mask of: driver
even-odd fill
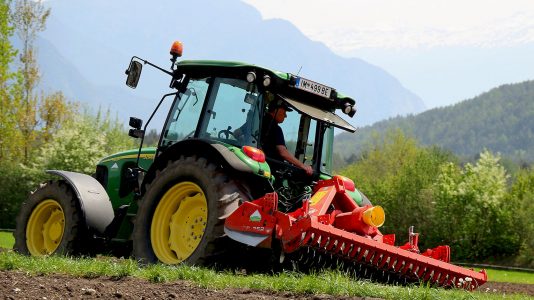
[[[292,110],[287,104],[286,102],[280,99],[277,99],[269,104],[268,110],[262,122],[262,147],[267,157],[268,157],[282,161],[286,161],[304,170],[307,175],[312,175],[313,171],[312,167],[303,163],[294,156],[287,150],[283,132],[279,124],[283,123],[287,116],[286,112],[291,112]]]

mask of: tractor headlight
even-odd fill
[[[249,73],[248,71],[246,78],[247,82],[252,83],[256,80],[256,74],[254,72],[250,71]]]
[[[270,85],[271,83],[271,77],[268,75],[264,75],[263,80],[263,86],[266,87]]]
[[[352,117],[354,116],[356,112],[356,108],[347,102],[344,103],[343,112],[348,115],[350,116],[348,117]]]

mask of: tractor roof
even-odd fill
[[[263,75],[268,74],[274,79],[279,89],[294,85],[294,81],[298,76],[286,72],[282,72],[256,65],[243,62],[212,60],[184,60],[176,63],[178,73],[186,73],[199,76],[208,76],[216,74],[232,75],[237,76],[243,76],[243,72],[254,71]],[[330,97],[330,107],[333,103],[336,108],[342,108],[342,103],[347,102],[354,106],[355,100],[339,92],[332,88],[333,92]],[[312,99],[317,96],[311,95]]]
[[[275,75],[283,80],[289,80],[290,74],[266,68],[256,65],[243,62],[230,61],[208,60],[184,60],[177,63],[178,68],[200,68],[204,67],[216,69],[217,68],[238,68],[255,69],[267,71]]]
[[[242,62],[207,60],[185,60],[177,63],[174,75],[175,78],[181,78],[184,73],[193,78],[204,78],[214,76],[218,76],[227,77],[245,80],[249,72],[253,72],[255,77],[263,80],[264,76],[269,76],[271,80],[265,89],[279,96],[300,112],[308,115],[317,120],[329,123],[337,127],[353,132],[357,129],[335,114],[336,109],[344,109],[348,105],[351,110],[356,103],[353,99],[338,92],[333,88],[321,84],[292,74],[278,71],[255,65]]]

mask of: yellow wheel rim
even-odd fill
[[[65,225],[65,216],[61,205],[56,201],[51,199],[47,199],[38,204],[36,208],[32,212],[29,218],[26,229],[26,241],[27,247],[31,255],[38,256],[49,255],[56,251],[62,239]]]
[[[162,262],[168,264],[177,264],[188,258],[198,246],[206,229],[207,217],[208,210],[206,197],[202,190],[197,184],[190,182],[182,182],[175,185],[165,193],[158,204],[154,213],[151,225],[151,241],[154,252],[157,258]]]

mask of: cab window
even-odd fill
[[[314,119],[306,115],[301,114],[296,111],[286,112],[287,118],[279,125],[282,129],[287,149],[291,153],[300,161],[307,165],[314,166],[317,159],[321,172],[329,174],[332,172],[332,153],[333,131],[333,127],[324,124],[320,124]],[[318,136],[322,135],[323,143],[321,149],[316,149],[317,146],[316,141],[318,137],[317,131],[323,128]]]
[[[208,98],[207,107],[201,127],[199,137],[215,140],[238,146],[248,145],[257,147],[259,135],[260,108],[261,98],[256,90],[255,86],[241,79],[224,78],[214,78],[213,85],[210,94]]]
[[[169,115],[160,145],[164,147],[170,146],[176,142],[184,139],[193,137],[200,117],[208,89],[208,78],[203,78],[205,79],[190,80],[187,89],[174,103]]]

